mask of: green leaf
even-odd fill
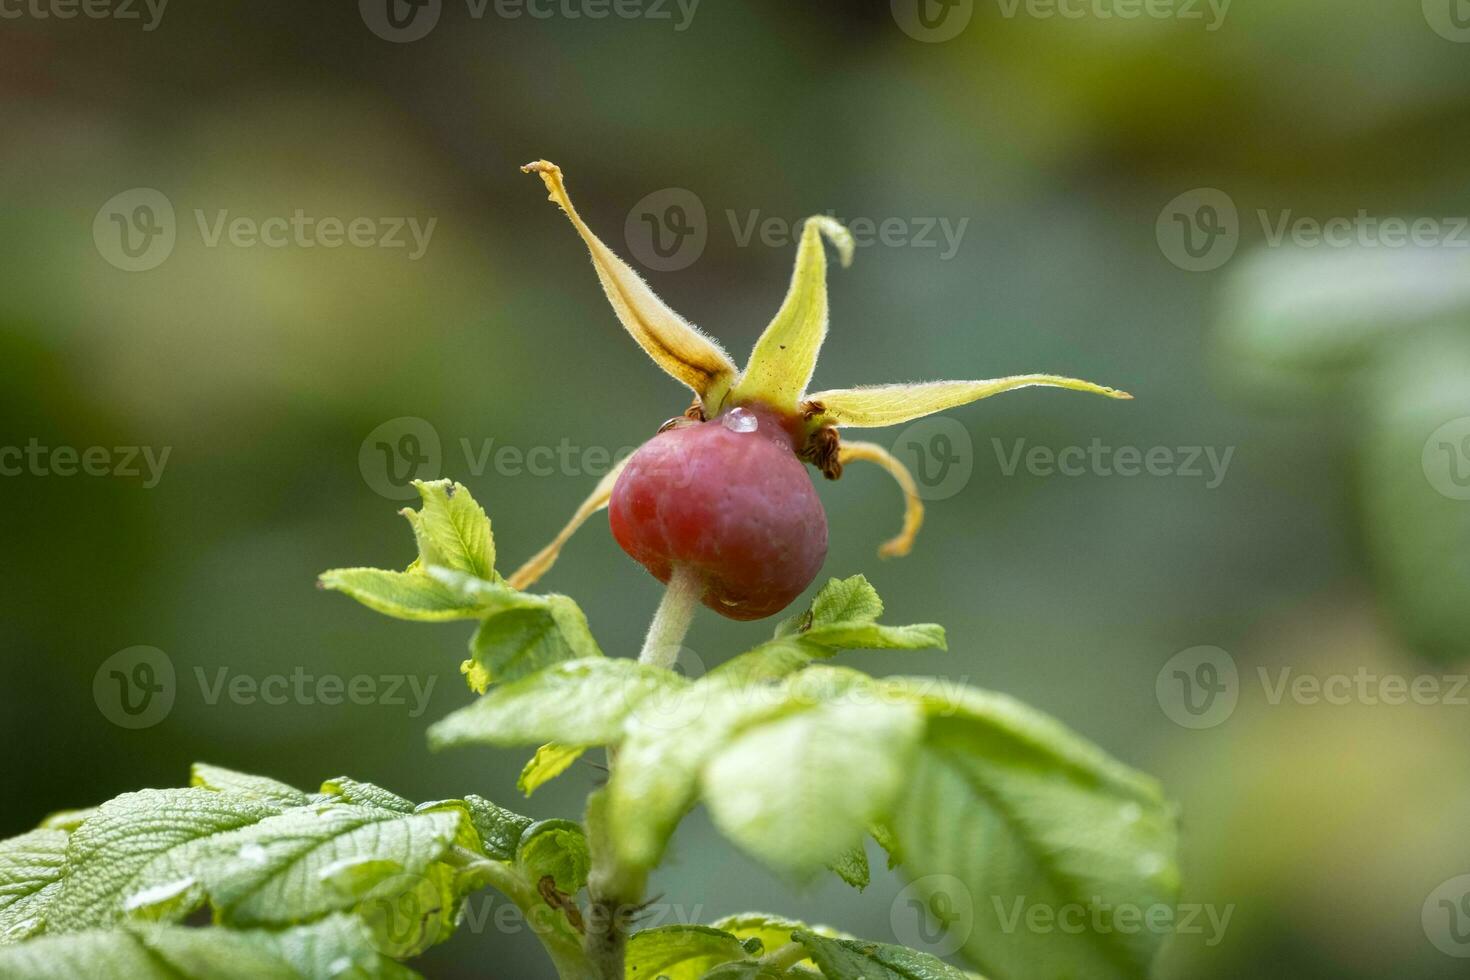
[[[890,679],[887,691],[912,697],[929,711],[929,726],[891,820],[905,869],[928,903],[936,889],[950,906],[962,906],[957,923],[966,954],[992,977],[1072,976],[1102,979],[1143,977],[1164,935],[1112,922],[1117,915],[1143,922],[1152,909],[1174,906],[1178,888],[1176,815],[1152,780],[1120,764],[1054,721],[1007,697],[971,689],[936,695],[930,679]],[[1028,930],[1025,915],[1039,905],[1057,921],[1085,921],[1085,930]]]
[[[827,938],[808,931],[796,931],[794,938],[805,947],[827,980],[970,980],[964,972],[931,955],[903,947],[856,940]],[[1024,975],[1029,976],[1067,976],[1039,969]]]
[[[88,807],[78,809],[58,811],[45,817],[38,826],[43,829],[55,829],[69,831],[74,831],[83,822],[97,813],[100,807]]]
[[[672,925],[643,930],[631,936],[627,944],[625,977],[629,980],[664,977],[668,980],[700,980],[708,971],[723,963],[748,959],[749,955],[737,937],[717,928],[695,925]]]
[[[923,624],[895,627],[879,625],[876,621],[883,611],[882,601],[865,576],[856,575],[846,579],[833,579],[822,589],[813,602],[809,627],[799,634],[806,640],[828,647],[842,649],[902,649],[947,648],[944,628],[935,624]]]
[[[429,729],[430,744],[435,748],[476,743],[518,745],[557,742],[584,745],[615,744],[622,739],[624,719],[645,699],[681,689],[689,683],[670,671],[624,659],[598,657],[563,662],[493,690],[473,704],[446,717]]]
[[[389,878],[425,876],[453,845],[474,833],[465,808],[456,806],[405,814],[393,810],[345,804],[328,804],[291,810],[206,842],[196,869],[223,921],[242,926],[290,924],[353,907]]]
[[[884,606],[880,598],[865,576],[858,574],[845,579],[830,579],[813,600],[810,612],[810,628],[819,629],[836,624],[874,622],[883,614]]]
[[[483,851],[495,860],[513,861],[520,840],[524,832],[534,822],[531,818],[511,812],[484,798],[471,794],[464,797],[472,822],[481,839]]]
[[[485,512],[461,484],[446,479],[431,482],[413,481],[424,503],[419,511],[404,510],[414,530],[419,547],[418,568],[437,566],[465,573],[487,581],[495,581],[495,551],[490,521]]]
[[[275,932],[165,926],[135,926],[110,931],[94,930],[44,937],[19,945],[0,949],[0,975],[10,980],[73,980],[85,976],[126,978],[130,980],[381,980],[408,980],[418,975],[377,953],[354,920],[339,917],[306,926]]]
[[[701,789],[715,824],[745,850],[774,867],[804,877],[844,857],[863,840],[870,823],[886,815],[908,776],[911,758],[924,727],[923,713],[912,703],[873,703],[863,700],[824,702],[801,712],[746,728],[713,754],[703,769]]]
[[[803,668],[815,660],[829,658],[842,649],[948,649],[944,629],[932,623],[893,627],[876,623],[884,608],[880,598],[864,576],[856,575],[846,579],[832,579],[820,590],[808,612],[782,622],[771,640],[726,662],[708,674],[733,684],[747,685],[783,677]]]
[[[732,934],[742,940],[756,939],[760,941],[766,953],[770,953],[792,942],[792,934],[795,930],[812,928],[805,923],[785,917],[764,913],[748,912],[720,918],[711,923],[712,927]]]
[[[347,777],[338,777],[324,782],[321,787],[321,793],[327,796],[336,798],[334,802],[384,809],[401,813],[413,813],[417,807],[414,803],[392,792],[370,783],[361,782]]]
[[[733,743],[746,730],[813,708],[871,680],[856,672],[820,665],[796,673],[775,684],[739,685],[712,673],[681,691],[671,710],[632,718],[608,787],[608,820],[613,842],[624,864],[649,870],[657,863],[672,831],[686,810],[694,804],[704,768],[722,747]],[[833,856],[851,842],[837,843]]]
[[[528,879],[534,883],[551,875],[558,890],[566,894],[574,894],[585,885],[590,866],[590,854],[585,831],[580,824],[570,820],[555,819],[536,822],[524,831],[518,846],[515,860],[526,872]]]
[[[68,835],[65,831],[41,828],[0,842],[0,945],[18,941],[44,930],[47,907],[59,889],[64,869]]]
[[[870,869],[865,849],[860,842],[842,853],[834,860],[828,863],[828,867],[845,882],[860,891],[864,890],[871,881]]]
[[[197,906],[203,897],[198,878],[199,849],[210,840],[280,813],[279,805],[199,788],[140,791],[122,795],[104,804],[71,835],[67,849],[68,871],[46,917],[48,932],[71,931],[112,924],[128,917],[178,918]]]
[[[1368,406],[1362,450],[1358,459],[1367,540],[1381,597],[1397,628],[1420,655],[1450,666],[1470,659],[1470,569],[1465,543],[1470,540],[1470,332],[1462,327],[1386,349],[1375,364],[1364,403]]]
[[[1245,380],[1269,393],[1301,391],[1304,386],[1325,390],[1351,377],[1357,369],[1371,365],[1379,352],[1390,353],[1422,326],[1463,322],[1470,311],[1470,257],[1461,249],[1316,249],[1265,249],[1234,265],[1223,294],[1219,345],[1227,363]]]
[[[405,620],[432,622],[479,618],[485,614],[485,610],[466,599],[463,593],[421,571],[398,572],[372,568],[344,568],[325,572],[318,578],[321,588],[343,592],[374,611]]]
[[[285,807],[306,804],[309,800],[308,795],[300,790],[267,777],[246,774],[196,761],[191,767],[190,785],[218,792],[228,793]]]
[[[524,767],[517,781],[518,788],[528,797],[538,788],[566,771],[586,750],[588,746],[564,745],[555,742],[542,745]]]
[[[479,669],[472,680],[472,685],[482,694],[490,683],[512,682],[557,663],[602,655],[582,612],[573,600],[562,595],[536,596],[525,595],[526,600],[536,603],[525,608],[510,609],[492,615],[482,623],[470,642],[471,660]]]

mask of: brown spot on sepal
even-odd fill
[[[799,458],[815,467],[829,480],[839,479],[843,471],[843,465],[840,457],[841,439],[835,426],[827,425],[813,430],[808,436],[805,444],[798,454]]]

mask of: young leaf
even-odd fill
[[[1114,926],[1115,915],[1146,922],[1151,909],[1174,906],[1178,885],[1176,816],[1153,781],[1119,764],[1054,721],[1006,697],[970,689],[947,695],[930,694],[926,679],[896,679],[887,683],[888,692],[913,697],[930,715],[929,726],[891,820],[906,872],[920,882],[961,880],[975,909],[963,924],[966,954],[992,977],[1079,976],[1122,979],[1145,976],[1163,937],[1158,931]],[[1037,932],[1015,925],[1028,909],[1039,904],[1055,916],[1069,915],[1087,924],[1083,931]]]
[[[0,842],[0,945],[18,941],[44,930],[47,907],[59,889],[64,869],[68,835],[65,831],[41,828]]]
[[[519,745],[557,741],[570,744],[601,745],[621,742],[624,718],[644,699],[684,688],[689,683],[673,672],[628,660],[598,657],[559,663],[524,678],[496,688],[470,706],[455,712],[429,728],[430,744],[436,748],[476,743]]]
[[[358,923],[348,917],[333,917],[313,924],[279,931],[237,931],[221,928],[188,928],[177,926],[137,926],[109,931],[93,930],[41,938],[19,945],[0,949],[0,975],[10,980],[75,980],[79,977],[116,977],[131,980],[331,980],[349,976],[356,980],[411,980],[419,975],[385,957],[372,946]],[[352,972],[341,972],[346,963]]]
[[[715,967],[728,962],[749,959],[749,954],[736,936],[715,927],[692,925],[671,925],[643,930],[632,935],[628,942],[626,956],[626,977],[630,980],[642,980],[663,977],[669,980],[699,980]]]
[[[746,729],[715,752],[703,769],[701,788],[715,824],[741,847],[771,866],[802,878],[841,858],[862,841],[870,822],[885,816],[907,778],[911,756],[924,726],[922,714],[913,704],[838,700]]]
[[[564,745],[555,742],[542,745],[524,767],[517,781],[517,785],[523,794],[529,797],[538,788],[561,774],[575,762],[586,750],[588,746]]]
[[[217,792],[228,793],[285,807],[302,805],[310,801],[307,794],[291,786],[266,777],[242,773],[216,766],[196,762],[191,767],[190,785]]]
[[[859,842],[828,863],[828,867],[845,882],[860,891],[864,890],[870,883],[871,875],[867,856],[863,844]]]
[[[70,836],[67,849],[67,873],[45,918],[50,932],[73,931],[112,924],[128,917],[178,918],[197,906],[203,897],[198,878],[200,848],[211,839],[278,814],[282,809],[273,803],[197,788],[141,791],[122,795],[104,804]]]
[[[526,829],[521,838],[515,856],[516,863],[524,869],[529,880],[534,883],[549,875],[553,878],[556,888],[564,894],[574,894],[586,884],[590,865],[590,857],[586,834],[581,825],[570,820],[554,819],[537,822]]]
[[[602,655],[579,607],[568,596],[528,596],[527,600],[538,600],[529,608],[512,609],[492,615],[482,623],[470,642],[471,660],[478,670],[473,672],[472,683],[481,694],[490,683],[502,683],[514,681],[559,662]]]
[[[827,980],[970,980],[966,973],[931,955],[903,947],[856,940],[827,938],[808,931],[798,930],[793,938],[805,947]],[[1026,976],[1059,976],[1064,975],[1039,971]]]
[[[413,813],[417,807],[414,803],[392,792],[370,783],[365,783],[346,777],[338,777],[322,783],[321,794],[334,798],[334,802],[384,809],[401,813]]]
[[[414,480],[424,505],[417,512],[407,509],[403,512],[412,525],[419,547],[418,568],[440,567],[464,573],[486,581],[496,581],[494,542],[489,518],[467,489],[455,482],[446,479],[430,482]]]
[[[95,815],[101,807],[89,807],[77,809],[60,811],[48,815],[38,826],[42,829],[50,829],[63,830],[69,832],[76,830],[85,820]]]
[[[509,811],[488,800],[470,793],[464,798],[474,826],[480,837],[483,851],[494,860],[509,861],[514,859],[519,842],[525,830],[533,824],[533,819]]]
[[[344,593],[374,611],[400,619],[425,622],[437,622],[478,618],[485,615],[486,610],[468,599],[459,591],[419,570],[399,572],[373,568],[344,568],[325,572],[319,578],[320,587]]]
[[[821,629],[835,624],[876,622],[884,610],[884,605],[876,590],[864,575],[858,574],[845,579],[830,579],[813,600],[810,610],[811,629]]]

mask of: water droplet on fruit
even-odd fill
[[[743,408],[737,407],[725,414],[721,420],[724,427],[736,433],[749,433],[757,431],[759,424],[759,420],[755,414]]]

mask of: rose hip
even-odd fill
[[[662,582],[668,582],[675,565],[692,571],[703,588],[701,599],[706,606],[734,620],[753,620],[779,613],[811,583],[825,560],[828,538],[826,516],[806,468],[796,455],[793,431],[778,415],[757,405],[733,409],[710,421],[683,425],[658,434],[631,457],[613,489],[609,506],[611,531],[622,548]]]

